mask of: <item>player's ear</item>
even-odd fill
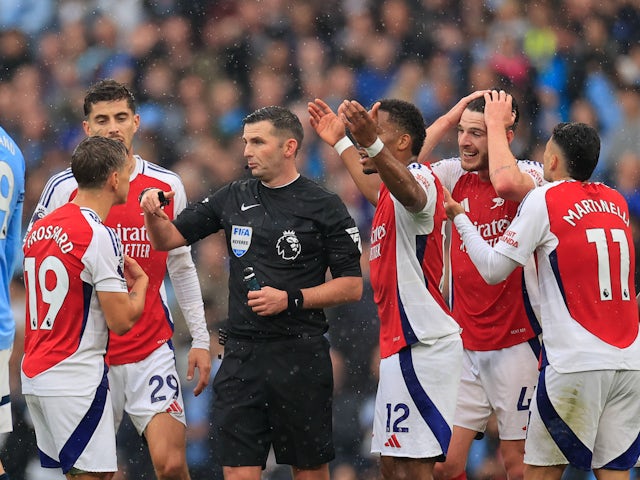
[[[410,135],[405,133],[400,136],[397,141],[397,148],[402,151],[404,150],[411,149],[412,141]]]
[[[107,183],[111,190],[115,191],[118,187],[120,180],[119,172],[117,170],[113,170],[107,179]]]
[[[509,128],[506,131],[506,132],[508,143],[511,143],[515,136],[515,133],[513,129]]]

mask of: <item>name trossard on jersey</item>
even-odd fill
[[[35,222],[25,238],[24,249],[24,272],[27,300],[25,332],[25,353],[22,365],[22,381],[23,393],[41,395],[90,395],[100,383],[106,380],[105,356],[108,339],[108,329],[95,291],[127,292],[121,244],[114,231],[103,225],[96,213],[92,210],[68,203],[41,219]]]

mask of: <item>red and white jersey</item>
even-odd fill
[[[380,320],[380,356],[385,358],[418,341],[426,343],[459,332],[461,327],[452,319],[441,292],[444,274],[443,255],[443,232],[446,219],[443,204],[444,199],[441,186],[429,166],[412,163],[407,167],[427,194],[427,203],[421,212],[413,213],[406,210],[399,201],[392,196],[384,184],[381,188],[371,230],[370,275]]]
[[[120,238],[124,249],[124,253],[136,259],[149,277],[149,282],[143,314],[130,331],[123,336],[111,335],[107,360],[109,364],[117,365],[136,362],[145,358],[154,350],[171,339],[174,326],[166,298],[164,282],[167,271],[167,252],[153,250],[144,224],[143,213],[139,206],[138,197],[143,189],[151,187],[175,191],[175,196],[164,210],[171,220],[187,205],[185,190],[179,176],[166,169],[135,156],[136,166],[131,178],[130,190],[126,204],[113,207],[104,223],[114,229]],[[70,168],[50,178],[46,185],[34,214],[32,221],[45,215],[74,198],[77,191],[77,184]],[[189,251],[189,247],[181,247],[170,251],[169,256]]]
[[[486,351],[506,348],[529,340],[537,335],[532,325],[538,324],[530,304],[539,300],[529,298],[531,293],[524,290],[523,269],[518,267],[505,281],[492,286],[485,282],[470,259],[460,236],[456,230],[452,228],[449,259],[451,272],[449,290],[453,315],[462,327],[463,346],[467,349],[477,351]],[[509,226],[517,211],[518,203],[500,198],[491,183],[481,180],[476,172],[466,172],[457,158],[440,161],[432,165],[433,170],[444,186],[451,192],[453,199],[462,204],[466,213],[484,240],[493,246]],[[538,162],[518,161],[520,170],[530,175],[537,186],[543,183],[542,167]]]
[[[640,358],[639,321],[634,282],[635,253],[627,203],[618,192],[600,183],[560,181],[532,190],[522,203],[519,213],[495,247],[496,251],[520,263],[524,263],[534,251],[537,259],[539,285],[541,297],[541,320],[543,340],[543,362],[548,362],[559,373],[595,370],[618,369],[640,370]]]
[[[25,351],[22,363],[22,393],[49,396],[90,395],[106,378],[105,356],[109,337],[107,325],[95,292],[127,292],[121,243],[113,230],[105,226],[94,211],[70,202],[33,224],[24,241],[24,274],[26,293]]]

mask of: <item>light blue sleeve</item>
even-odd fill
[[[22,218],[25,187],[25,161],[20,149],[4,130],[0,127],[0,351],[10,348],[13,342],[15,331],[15,323],[11,307],[9,286],[17,265],[22,258],[21,249]]]

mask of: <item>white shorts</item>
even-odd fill
[[[389,357],[382,359],[380,363],[379,383],[376,398],[372,444],[371,451],[386,456],[412,458],[436,458],[443,460],[449,445],[462,359],[462,345],[459,335],[453,335],[437,341],[432,345],[417,343]]]
[[[9,360],[11,355],[12,349],[5,350],[0,350],[0,433],[10,432],[13,430],[12,425],[12,418],[10,398],[9,369]]]
[[[148,424],[156,414],[165,412],[169,413],[180,422],[186,425],[181,387],[176,367],[174,351],[166,343],[152,352],[146,359],[136,363],[110,366],[108,373],[109,384],[112,394],[115,426],[116,432],[123,418],[123,413],[126,411],[139,434],[142,435]]]
[[[500,440],[523,440],[526,436],[528,417],[528,408],[535,390],[538,377],[538,358],[528,341],[503,349],[488,351],[478,351],[464,350],[462,373],[456,408],[454,425],[478,432],[484,432],[491,414],[495,412],[498,424],[498,431]]]
[[[627,470],[634,466],[640,455],[640,371],[606,370],[559,374],[550,365],[541,372],[535,397],[531,405],[529,428],[525,446],[525,464],[540,466],[572,464],[576,468],[586,471],[603,467],[615,470]]]
[[[99,386],[94,395],[84,396],[39,396],[28,394],[24,396],[34,426],[41,465],[46,468],[61,468],[65,475],[73,468],[88,472],[117,472],[116,444],[110,393],[106,385]]]

